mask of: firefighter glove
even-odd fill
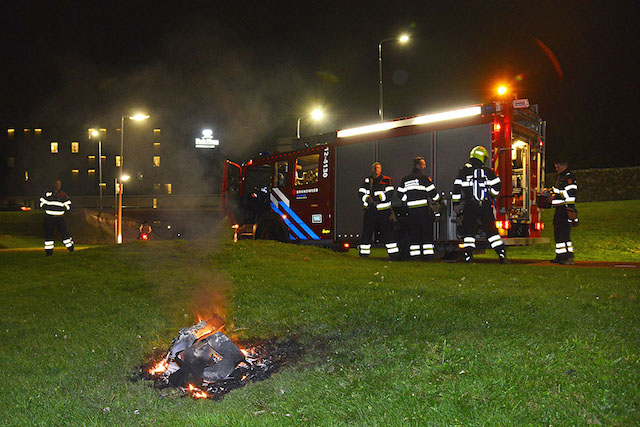
[[[579,221],[578,219],[577,210],[576,208],[572,206],[568,206],[567,209],[568,221],[571,226],[574,227],[578,226]]]

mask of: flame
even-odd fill
[[[198,323],[203,320],[205,320],[208,322],[206,326],[194,332],[197,340],[201,338],[220,331],[225,327],[223,322],[222,326],[216,327],[216,324],[209,319],[204,317],[199,314],[197,315]]]
[[[150,375],[155,375],[160,373],[164,373],[168,368],[168,363],[164,360],[162,361],[161,361],[148,371]]]
[[[194,398],[208,398],[208,394],[204,391],[196,387],[191,384],[188,384],[188,390]]]

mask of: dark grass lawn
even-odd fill
[[[100,247],[69,254],[62,252],[46,259],[40,252],[0,252],[0,340],[0,423],[14,425],[142,424],[147,425],[293,425],[305,422],[314,425],[418,425],[593,424],[626,425],[639,423],[640,375],[640,275],[637,271],[491,264],[395,263],[374,259],[364,260],[315,248],[266,242],[214,243],[164,242],[136,242],[117,247]],[[226,317],[228,335],[242,339],[297,338],[306,348],[301,361],[285,367],[269,379],[231,392],[220,402],[179,397],[178,392],[153,389],[148,381],[130,381],[134,369],[151,353],[167,347],[179,328],[193,324],[195,312],[215,312]]]

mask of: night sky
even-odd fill
[[[120,116],[138,108],[148,111],[163,125],[179,129],[187,146],[203,127],[212,127],[229,157],[240,160],[274,144],[276,138],[295,135],[297,118],[307,113],[311,105],[322,104],[329,117],[318,126],[303,119],[302,132],[308,134],[377,122],[378,76],[377,50],[379,41],[408,31],[413,39],[406,46],[387,41],[383,46],[385,118],[405,117],[464,106],[489,100],[498,81],[508,81],[518,94],[540,105],[540,113],[548,121],[547,160],[566,158],[577,168],[640,165],[634,129],[640,115],[636,64],[639,50],[638,17],[629,1],[352,1],[212,1],[164,2],[158,1],[44,2],[0,1],[2,95],[0,122],[5,126],[47,127],[60,125],[90,127],[96,123],[118,128]]]

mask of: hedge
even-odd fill
[[[577,202],[603,201],[626,200],[635,200],[640,199],[640,166],[635,167],[600,169],[589,169],[572,171],[576,178],[578,186]],[[556,181],[557,173],[550,173],[546,175],[546,187],[552,187]]]

